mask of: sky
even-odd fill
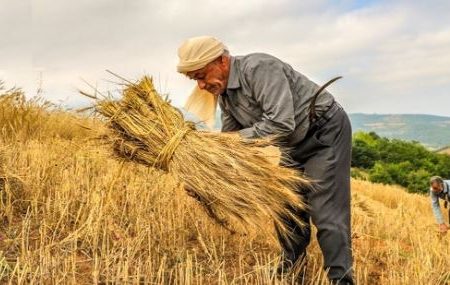
[[[189,36],[212,35],[222,40],[228,47],[232,55],[242,55],[255,52],[269,53],[288,63],[320,85],[339,74],[344,78],[328,88],[349,113],[418,113],[450,116],[450,1],[394,1],[370,0],[349,1],[249,0],[245,1],[169,0],[162,1],[144,0],[52,0],[0,0],[0,78],[7,87],[20,86],[30,97],[35,95],[40,87],[44,98],[68,108],[90,103],[87,98],[79,95],[78,90],[92,91],[89,84],[104,92],[117,90],[117,80],[105,71],[110,70],[128,79],[136,79],[145,74],[152,75],[160,92],[169,94],[174,105],[181,107],[196,83],[176,72],[178,46]]]

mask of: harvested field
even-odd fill
[[[188,196],[178,182],[169,174],[136,164],[126,163],[111,157],[109,145],[100,145],[95,138],[105,131],[98,121],[59,111],[49,111],[35,103],[15,103],[0,101],[0,123],[3,132],[0,141],[1,184],[0,191],[0,280],[6,284],[252,284],[292,284],[287,280],[277,281],[270,270],[279,258],[277,245],[274,239],[262,233],[273,229],[273,224],[268,221],[262,232],[252,231],[246,234],[233,234],[213,222],[195,200]],[[449,284],[450,258],[449,236],[441,238],[437,235],[428,197],[409,194],[397,187],[384,186],[356,180],[352,182],[353,227],[352,232],[355,263],[355,274],[358,284]],[[320,251],[314,238],[310,248],[307,284],[327,284],[323,271]]]

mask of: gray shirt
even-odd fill
[[[231,57],[230,70],[226,91],[219,98],[219,104],[222,111],[222,132],[238,131],[243,138],[256,138],[271,135],[277,136],[284,145],[292,146],[304,139],[309,127],[309,107],[313,95],[320,87],[302,74],[296,71],[288,64],[268,54],[256,53],[243,56]],[[328,91],[323,91],[316,101],[316,112],[319,117],[334,101],[333,97]]]
[[[444,180],[444,188],[442,192],[438,193],[437,194],[430,190],[430,194],[433,212],[434,215],[438,224],[443,224],[445,221],[442,214],[439,203],[439,198],[444,199],[445,199],[445,195],[449,195],[450,189],[450,180]]]

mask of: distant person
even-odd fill
[[[279,237],[284,259],[281,263],[278,272],[283,274],[305,258],[311,234],[310,218],[317,228],[317,238],[324,257],[324,265],[332,284],[353,284],[352,271],[352,255],[350,229],[350,184],[351,126],[347,114],[335,100],[332,94],[323,89],[336,79],[325,84],[322,88],[286,63],[269,54],[255,53],[242,56],[231,56],[223,43],[212,37],[205,36],[187,39],[178,50],[179,60],[177,71],[197,82],[198,88],[208,91],[200,94],[196,99],[189,99],[190,103],[202,103],[200,109],[209,110],[207,114],[214,114],[216,103],[220,105],[222,112],[222,132],[238,132],[241,137],[249,139],[276,135],[285,153],[296,161],[298,167],[304,169],[306,175],[314,181],[316,190],[303,193],[304,200],[309,206],[309,210],[298,213],[298,218],[304,221],[305,227],[300,229],[292,219],[286,217],[285,224],[293,230],[290,238]],[[208,123],[208,116],[203,116],[203,120]]]
[[[430,180],[430,194],[432,205],[433,212],[439,227],[439,231],[444,234],[450,229],[445,222],[444,218],[442,214],[439,202],[439,199],[443,199],[445,207],[446,209],[450,200],[450,180],[444,180],[438,176],[433,176]],[[450,213],[449,216],[450,218]]]

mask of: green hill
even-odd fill
[[[427,148],[435,150],[450,146],[450,117],[439,116],[419,114],[372,114],[354,113],[349,115],[354,133],[359,131],[368,132],[374,132],[383,137],[399,139],[410,141],[416,141],[422,144]],[[216,122],[215,129],[221,129],[220,112],[218,109],[216,116]],[[198,123],[198,120],[191,114],[185,113],[188,119]]]
[[[412,141],[417,141],[429,148],[436,149],[441,148],[450,144],[450,117],[418,114],[388,114],[384,115],[376,114],[367,114],[355,113],[350,115],[351,123],[352,121],[353,132],[361,131],[368,132],[374,132],[383,137],[393,138]]]

